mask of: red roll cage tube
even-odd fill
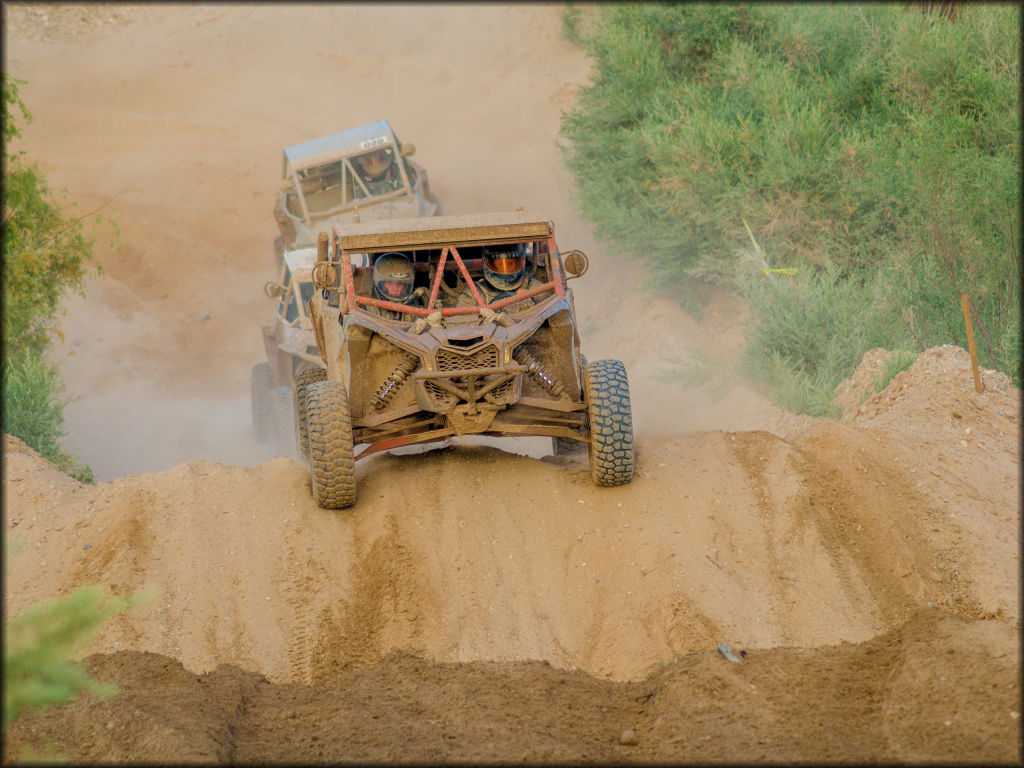
[[[553,235],[547,238],[547,270],[552,279],[548,282],[530,289],[517,291],[514,295],[486,304],[472,279],[464,262],[455,246],[445,246],[442,250],[436,274],[432,285],[427,307],[415,307],[355,294],[353,268],[349,252],[341,250],[340,257],[336,234],[331,249],[331,261],[339,263],[343,270],[349,311],[355,311],[361,304],[422,317],[440,311],[444,317],[477,313],[484,307],[495,311],[528,298],[553,290],[560,297],[564,296],[565,273]],[[454,260],[476,302],[476,306],[435,308],[446,261],[449,256]],[[478,245],[489,245],[494,243],[481,243]]]

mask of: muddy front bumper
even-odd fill
[[[438,441],[449,437],[476,434],[492,436],[547,436],[580,440],[586,438],[585,404],[566,397],[531,397],[522,395],[523,377],[529,374],[528,366],[512,363],[504,366],[444,371],[417,370],[409,377],[415,390],[417,404],[424,412],[433,412],[432,429],[423,421],[401,436],[371,438],[371,442],[356,458],[397,447]]]

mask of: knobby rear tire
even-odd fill
[[[346,390],[339,382],[325,380],[309,384],[305,393],[312,494],[319,506],[329,509],[340,509],[353,505],[356,497],[352,431]]]
[[[270,393],[274,387],[274,376],[269,362],[263,362],[254,366],[251,373],[251,408],[253,429],[257,440],[262,442],[267,439],[269,424],[269,399]]]
[[[293,450],[295,429],[294,422],[293,394],[290,387],[280,386],[272,389],[268,396],[269,428],[269,441],[272,454],[276,457],[281,456],[294,456]]]
[[[294,399],[295,421],[295,438],[298,455],[304,458],[309,458],[308,422],[306,408],[306,393],[310,384],[326,379],[326,370],[318,367],[304,369],[295,375]]]
[[[590,441],[590,468],[593,481],[600,486],[615,486],[629,483],[633,478],[635,470],[635,458],[630,397],[626,372],[622,363],[617,360],[600,360],[586,365],[584,369],[584,391],[591,436]]]

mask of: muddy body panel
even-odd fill
[[[254,431],[259,439],[266,440],[270,433],[263,426],[264,422],[276,420],[274,430],[277,452],[281,452],[282,435],[290,434],[294,425],[282,423],[295,417],[294,408],[281,405],[286,399],[290,402],[294,393],[296,376],[304,370],[325,368],[318,347],[308,305],[314,291],[311,274],[316,255],[316,248],[285,250],[282,255],[282,268],[277,281],[270,281],[265,286],[265,293],[274,304],[274,309],[260,330],[267,362],[257,367],[266,366],[270,380],[265,384],[254,375],[252,401]],[[288,389],[292,394],[285,398],[283,392],[270,392],[277,389]],[[276,403],[282,407],[271,408]]]
[[[316,289],[308,307],[328,378],[345,391],[347,415],[358,459],[378,451],[462,435],[543,436],[590,445],[591,435],[585,369],[569,279],[586,271],[586,256],[574,251],[568,272],[555,242],[553,224],[534,212],[517,212],[336,224],[313,272]],[[388,300],[373,289],[374,259],[398,253],[408,261],[411,293],[405,304]],[[495,277],[495,252],[518,254],[512,279],[504,284]],[[632,446],[631,426],[623,415],[607,430],[617,435],[628,426],[622,444]],[[629,414],[628,391],[621,388],[609,394],[620,413]],[[611,485],[628,475],[624,470],[611,477]]]
[[[262,334],[266,355],[275,373],[275,382],[281,386],[292,386],[295,372],[310,367],[324,367],[317,346],[312,321],[309,315],[308,304],[314,290],[311,274],[316,255],[316,248],[301,248],[284,251],[282,270],[278,281],[268,283],[265,287],[268,297],[275,302],[274,310],[262,327]]]
[[[469,319],[414,335],[399,323],[388,323],[356,311],[345,316],[340,370],[349,395],[349,406],[358,443],[367,443],[397,429],[408,434],[407,424],[430,424],[430,431],[447,427],[456,435],[498,431],[507,426],[513,434],[553,434],[547,427],[580,426],[583,406],[579,342],[568,301],[564,298],[548,302],[539,311],[528,313],[510,327]],[[532,433],[526,429],[531,423],[539,428]]]

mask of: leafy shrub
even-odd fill
[[[917,350],[939,343],[966,344],[958,294],[970,295],[982,363],[1009,373],[1020,386],[1019,140],[1020,130],[1020,7],[1009,5],[964,5],[955,22],[892,5],[768,5],[642,4],[598,6],[598,17],[584,43],[596,66],[593,82],[563,119],[561,134],[570,141],[564,158],[576,179],[578,205],[614,251],[639,253],[661,285],[717,280],[747,291],[761,327],[778,331],[792,324],[795,300],[768,301],[755,282],[736,282],[736,246],[745,241],[744,216],[764,243],[773,266],[824,267],[831,277],[800,294],[808,302],[837,291],[861,296],[863,307],[836,320],[822,306],[806,307],[804,320],[826,324],[797,335],[761,334],[750,359],[778,368],[773,380],[810,377],[790,386],[814,401],[850,358],[849,350],[810,342],[836,332],[860,343]],[[807,354],[839,354],[809,363]],[[699,290],[674,292],[699,298]]]
[[[570,2],[565,5],[561,16],[562,30],[562,37],[570,42],[578,44],[582,44],[581,20],[582,22],[582,10],[573,3]]]
[[[130,604],[125,599],[111,597],[95,585],[80,588],[58,601],[38,603],[7,623],[4,659],[4,725],[10,724],[23,711],[68,703],[83,689],[105,698],[115,695],[116,687],[99,684],[68,659],[76,652],[82,649],[106,619],[124,610]]]
[[[4,340],[6,350],[17,352],[28,349],[39,352],[48,345],[52,323],[60,308],[60,301],[68,289],[82,293],[83,280],[92,257],[93,241],[86,237],[81,220],[68,217],[55,200],[45,181],[34,166],[24,164],[21,155],[5,156],[3,254],[4,282]],[[5,105],[5,135],[11,130]],[[17,100],[16,87],[12,93]],[[8,93],[5,79],[5,98]]]
[[[4,362],[4,431],[19,437],[46,458],[53,461],[57,458],[59,438],[63,435],[63,407],[57,395],[61,385],[59,376],[53,368],[47,365],[35,353],[24,353],[7,357]]]
[[[82,480],[91,482],[91,471],[63,450],[58,439],[63,433],[63,408],[57,396],[62,388],[59,374],[42,360],[50,341],[54,320],[61,312],[60,302],[69,289],[82,293],[84,279],[91,266],[93,241],[86,236],[81,218],[71,217],[54,198],[39,170],[25,163],[21,153],[10,154],[5,150],[20,133],[15,118],[18,111],[25,120],[32,119],[19,95],[19,81],[3,75],[3,136],[5,144],[3,219],[3,241],[4,431],[19,437],[44,456]]]
[[[60,439],[64,434],[63,406],[59,395],[63,389],[63,384],[57,371],[45,362],[35,350],[27,350],[19,354],[7,355],[4,361],[3,428],[6,433],[16,436],[59,468],[81,482],[93,484],[95,478],[90,468],[78,460],[77,456],[64,449]]]
[[[745,371],[766,384],[770,396],[789,410],[824,417],[838,416],[838,409],[831,401],[837,382],[853,373],[862,349],[872,347],[875,335],[857,324],[857,316],[869,308],[872,300],[871,287],[854,280],[843,279],[837,266],[829,261],[822,269],[800,271],[797,275],[772,277],[759,272],[747,271],[737,276],[751,304],[753,316],[740,365]]]

